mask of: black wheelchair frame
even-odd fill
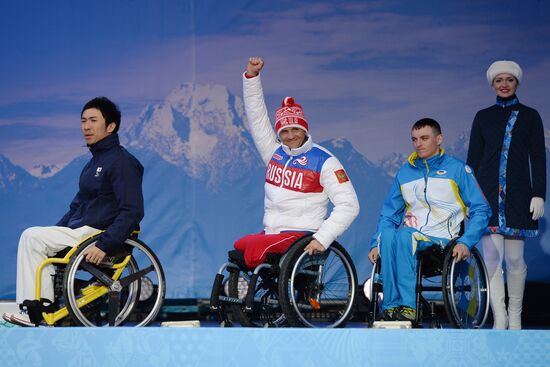
[[[215,278],[210,299],[211,310],[216,313],[222,326],[231,326],[234,320],[244,326],[278,327],[282,326],[311,327],[343,327],[352,314],[357,296],[357,277],[355,268],[350,256],[340,244],[335,241],[323,254],[309,255],[303,250],[314,237],[307,235],[297,240],[284,254],[270,254],[264,263],[253,269],[247,268],[240,251],[229,251],[229,260],[222,265]],[[224,282],[225,272],[229,272],[229,278]]]
[[[430,327],[440,328],[442,324],[440,319],[435,311],[436,305],[442,301],[436,300],[428,300],[422,292],[441,292],[443,305],[448,319],[455,328],[482,328],[487,318],[489,309],[489,281],[485,264],[479,252],[475,247],[470,249],[471,254],[468,260],[457,262],[452,256],[453,249],[456,244],[456,239],[452,239],[445,247],[434,245],[420,252],[417,257],[416,304],[417,313],[413,326],[422,328],[425,317],[430,323]],[[379,294],[383,292],[383,279],[380,281],[380,269],[381,265],[378,260],[373,266],[371,277],[372,283],[370,298],[371,304],[369,317],[371,325],[378,317],[379,301]],[[438,285],[425,285],[425,280]]]

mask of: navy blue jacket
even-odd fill
[[[507,227],[519,229],[537,229],[538,223],[532,220],[532,216],[529,210],[531,198],[535,196],[546,199],[546,159],[544,130],[541,118],[536,110],[520,103],[501,106],[497,104],[478,112],[473,121],[470,139],[467,162],[471,166],[482,189],[492,209],[493,215],[489,223],[490,226],[499,226],[499,170],[506,126],[512,111],[519,111],[517,120],[512,130],[512,136],[509,149],[506,170],[506,176],[505,219]],[[496,99],[502,103],[514,100],[515,96],[505,99]]]
[[[143,167],[138,160],[120,145],[118,135],[112,134],[89,147],[93,156],[83,169],[80,176],[78,192],[70,205],[70,209],[56,225],[72,228],[77,228],[87,225],[98,229],[105,230],[98,239],[97,247],[106,252],[111,252],[123,243],[133,230],[139,229],[139,224],[144,215],[144,208],[142,190]]]

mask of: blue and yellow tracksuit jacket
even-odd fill
[[[470,167],[463,162],[446,155],[442,148],[439,154],[426,160],[420,159],[415,152],[408,159],[408,161],[398,172],[383,205],[377,230],[371,242],[371,248],[376,247],[382,231],[389,229],[397,229],[402,224],[406,227],[411,227],[428,236],[449,240],[459,235],[462,221],[468,216],[468,223],[463,234],[457,241],[471,248],[476,245],[484,233],[491,215],[491,210],[476,180]]]

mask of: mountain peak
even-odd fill
[[[469,143],[470,136],[468,131],[463,131],[452,144],[444,147],[446,154],[465,161],[467,155]]]
[[[29,173],[19,166],[14,164],[6,157],[0,154],[0,192],[3,191],[16,191],[19,189],[23,190],[36,184],[36,178],[32,177]]]
[[[207,84],[205,85],[189,83],[182,83],[168,94],[165,101],[182,112],[192,109],[203,108],[210,111],[217,110],[223,110],[227,107],[231,93],[229,91],[225,86],[214,84]]]
[[[64,166],[65,165],[55,164],[39,164],[41,165],[36,165],[32,167],[29,171],[30,174],[35,177],[41,178],[45,178],[50,177],[54,175],[61,170]]]
[[[352,144],[347,138],[343,137],[338,137],[321,142],[320,145],[327,148],[330,151],[343,163],[349,162],[360,161],[367,166],[372,168],[376,166],[363,155],[354,148]]]
[[[399,170],[406,162],[408,157],[402,153],[393,152],[389,155],[384,157],[378,162],[378,166],[390,177],[394,177]]]
[[[344,137],[339,137],[337,138],[329,139],[327,142],[333,147],[337,149],[353,149],[351,142],[346,138]]]
[[[137,122],[128,129],[125,137],[128,142],[128,146],[155,152],[165,160],[183,169],[192,177],[207,179],[211,185],[222,177],[229,178],[238,178],[238,171],[258,165],[259,161],[257,153],[249,134],[244,127],[244,110],[241,98],[232,94],[226,87],[219,85],[202,85],[186,83],[180,85],[171,92],[162,103],[147,106],[142,112]],[[231,169],[233,165],[242,167],[238,170]]]

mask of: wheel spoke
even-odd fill
[[[119,264],[115,264],[108,268],[92,266],[85,261],[85,253],[88,248],[96,243],[94,241],[80,245],[67,266],[64,282],[64,301],[72,318],[78,323],[85,326],[117,326],[127,322],[135,308],[140,303],[140,316],[144,316],[142,320],[130,321],[133,326],[142,326],[152,322],[160,310],[164,299],[165,289],[164,273],[156,257],[147,246],[138,240],[128,239],[126,245],[133,248],[132,257],[128,258]],[[109,284],[113,289],[106,288],[105,284]],[[147,274],[147,281],[143,280],[144,274]],[[119,278],[123,282],[114,282]]]

